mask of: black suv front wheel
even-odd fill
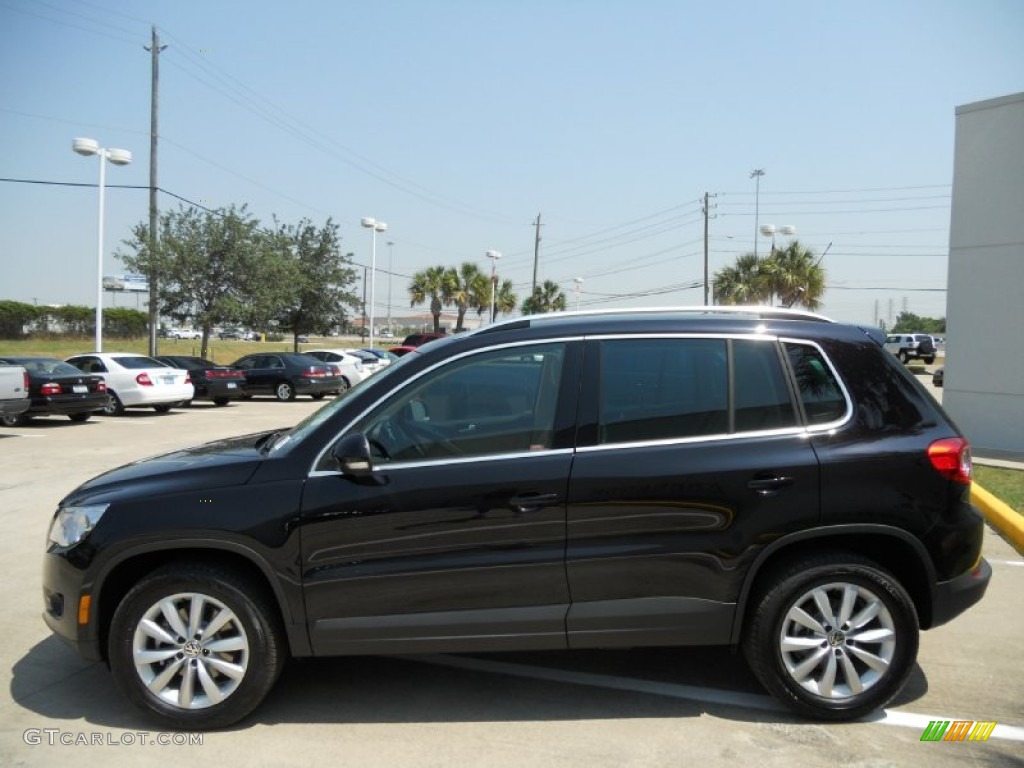
[[[131,589],[115,611],[109,638],[109,663],[116,682],[128,699],[172,729],[199,730],[226,727],[240,720],[258,706],[274,684],[284,662],[285,649],[274,609],[260,588],[233,571],[200,564],[176,564],[156,570]]]
[[[833,721],[855,719],[885,705],[902,689],[912,669],[918,649],[918,624],[915,606],[906,591],[893,576],[873,562],[852,554],[833,553],[796,561],[775,577],[756,605],[744,643],[745,656],[757,677],[770,692],[808,718]]]

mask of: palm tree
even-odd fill
[[[800,305],[810,310],[819,309],[825,289],[825,270],[819,265],[820,259],[816,259],[814,253],[795,240],[782,249],[775,249],[769,258],[762,263],[762,271],[769,286],[772,296],[778,296],[781,306],[788,307]]]
[[[511,279],[506,278],[496,287],[495,300],[495,309],[496,315],[502,313],[509,314],[514,311],[518,303],[518,297],[513,289],[514,285]]]
[[[750,252],[738,257],[734,265],[725,267],[714,274],[715,304],[731,305],[738,304],[742,305],[770,303],[771,295],[763,273],[763,262]]]
[[[434,266],[414,274],[408,289],[411,299],[411,307],[429,300],[431,313],[433,316],[434,332],[440,332],[440,316],[443,305],[451,303],[451,296],[453,292],[452,277],[454,270],[448,269],[442,266]]]
[[[524,315],[545,313],[555,311],[564,311],[568,305],[566,297],[557,284],[547,279],[542,285],[535,286],[532,295],[523,302],[522,311]]]
[[[450,268],[448,279],[452,285],[450,300],[456,307],[458,312],[455,333],[463,331],[464,318],[468,309],[473,308],[480,313],[490,307],[490,293],[491,287],[490,278],[481,271],[477,265],[471,262],[463,262],[459,269]]]

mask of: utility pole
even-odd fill
[[[534,222],[535,228],[534,263],[533,268],[533,273],[531,295],[532,297],[532,292],[536,290],[537,284],[537,278],[539,255],[539,247],[541,240],[540,232],[541,222],[541,215],[539,212]]]
[[[702,204],[702,210],[704,217],[704,305],[708,307],[709,303],[709,225],[710,211],[709,198],[718,196],[712,196],[705,192]]]
[[[151,53],[151,122],[149,208],[149,239],[148,248],[151,264],[148,277],[149,287],[149,355],[154,356],[158,354],[157,343],[157,333],[159,322],[158,287],[158,277],[153,262],[157,252],[157,224],[158,220],[157,201],[157,156],[158,134],[159,59],[159,54],[168,46],[160,45],[155,25],[151,26],[152,38],[151,47],[143,47]]]

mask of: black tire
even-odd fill
[[[751,612],[742,646],[748,662],[758,679],[774,696],[803,715],[816,720],[835,721],[855,719],[884,706],[898,694],[912,671],[918,648],[919,632],[916,608],[903,586],[890,574],[870,560],[848,553],[832,552],[796,561],[766,577],[770,581],[751,604]],[[832,625],[838,619],[856,618],[867,607],[878,611],[852,631],[848,624]],[[815,619],[818,629],[814,630],[792,619],[799,606]],[[825,618],[814,599],[824,594],[835,615]],[[846,593],[854,596],[844,618],[840,613]],[[832,669],[832,684],[827,682]]]
[[[326,395],[326,393],[316,393],[311,395],[312,399],[315,400],[323,400]]]
[[[923,360],[927,365],[931,365],[935,362],[935,358],[930,356],[928,357],[924,357]]]
[[[124,413],[124,407],[119,397],[112,391],[108,390],[109,398],[108,404],[102,411],[103,414],[109,416],[122,416]]]
[[[274,394],[277,400],[282,401],[293,401],[296,397],[295,387],[290,382],[285,380],[277,383],[274,388]]]
[[[26,425],[29,421],[30,417],[23,413],[19,414],[6,414],[0,415],[0,424],[6,427],[17,427]]]
[[[221,728],[234,724],[252,712],[267,695],[279,675],[287,653],[275,605],[259,585],[232,570],[204,564],[177,563],[162,567],[145,577],[129,591],[117,607],[109,630],[108,655],[111,671],[120,690],[136,706],[159,721],[168,730],[191,731]],[[226,609],[231,615],[228,622],[216,630],[212,641],[201,632]],[[169,600],[176,605],[179,624],[177,629],[169,622],[160,605]],[[195,604],[204,605],[198,628],[190,627],[190,608]],[[164,631],[163,639],[140,628],[145,620],[158,624]],[[136,666],[135,651],[149,654],[152,658]],[[156,693],[149,688],[163,674],[169,675]],[[222,700],[213,704],[206,692],[215,688]],[[241,670],[241,674],[225,675],[224,670]],[[194,682],[190,696],[185,677]],[[167,659],[154,660],[152,656],[166,654]],[[226,647],[211,650],[212,642]]]
[[[171,409],[173,404],[161,404],[152,406],[156,412],[161,414],[168,413]]]
[[[69,418],[72,422],[81,423],[88,421],[91,417],[92,414],[88,412],[84,413],[69,414]]]
[[[904,351],[900,351],[898,355],[898,359],[904,364],[908,363],[910,358],[908,352]]]
[[[230,402],[230,398],[224,397],[213,397],[213,403],[217,406],[227,406]]]

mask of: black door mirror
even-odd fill
[[[365,434],[357,432],[347,435],[334,445],[331,454],[336,460],[342,473],[348,477],[359,478],[365,478],[371,476],[373,472],[373,464],[371,459],[369,442]]]

